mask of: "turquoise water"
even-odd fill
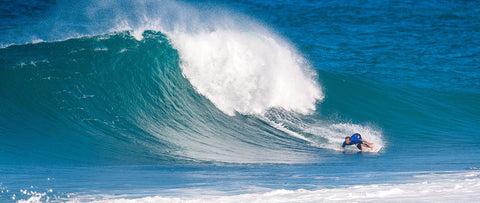
[[[52,202],[59,201],[159,201],[302,201],[378,201],[432,201],[475,200],[479,183],[478,132],[480,128],[480,69],[479,65],[480,41],[479,4],[475,2],[439,1],[422,2],[374,1],[357,2],[341,1],[318,2],[298,1],[275,2],[247,1],[230,2],[214,1],[202,3],[166,1],[82,2],[78,3],[26,1],[6,4],[1,11],[0,38],[0,185],[2,201]],[[382,149],[378,153],[358,152],[353,147],[343,152],[336,151],[346,137],[356,132]],[[446,190],[452,192],[440,199]]]

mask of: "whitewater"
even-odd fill
[[[473,2],[388,2],[374,1],[363,3],[338,1],[316,2],[209,1],[200,3],[187,1],[86,1],[77,3],[49,1],[22,1],[6,4],[1,12],[0,57],[0,188],[1,202],[337,202],[344,201],[367,202],[452,202],[456,201],[473,202],[480,197],[475,193],[480,185],[479,167],[478,148],[480,89],[478,62],[480,27],[477,12],[480,5]],[[381,151],[376,152],[360,151],[353,146],[338,152],[344,137],[359,133]]]

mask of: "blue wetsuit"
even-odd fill
[[[353,134],[350,138],[350,142],[351,140],[350,144],[348,144],[344,141],[342,145],[342,149],[343,148],[347,145],[352,145],[356,144],[357,148],[361,150],[362,150],[362,148],[361,144],[363,144],[361,135],[358,133]]]

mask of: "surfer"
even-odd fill
[[[340,151],[342,151],[345,146],[348,145],[356,145],[359,150],[362,150],[362,147],[367,147],[371,149],[374,149],[373,145],[373,143],[366,141],[368,140],[363,139],[359,133],[356,133],[349,137],[345,137],[345,140],[340,148]]]

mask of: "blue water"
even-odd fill
[[[441,190],[458,192],[459,196],[445,197],[444,201],[480,199],[473,193],[480,185],[479,131],[480,124],[480,4],[474,1],[212,1],[202,3],[185,1],[84,1],[80,3],[30,0],[0,3],[0,104],[0,201],[54,202],[59,201],[147,201],[152,198],[157,201],[280,201],[358,201],[357,197],[344,195],[346,191],[356,190],[366,196],[363,201],[414,200],[404,196],[396,197],[411,188],[416,200],[435,201]],[[382,149],[378,152],[359,152],[352,147],[343,152],[336,151],[346,137],[356,132]],[[311,191],[314,195],[305,197],[305,191]],[[325,191],[336,196],[326,198]],[[431,188],[421,193],[426,184]]]

